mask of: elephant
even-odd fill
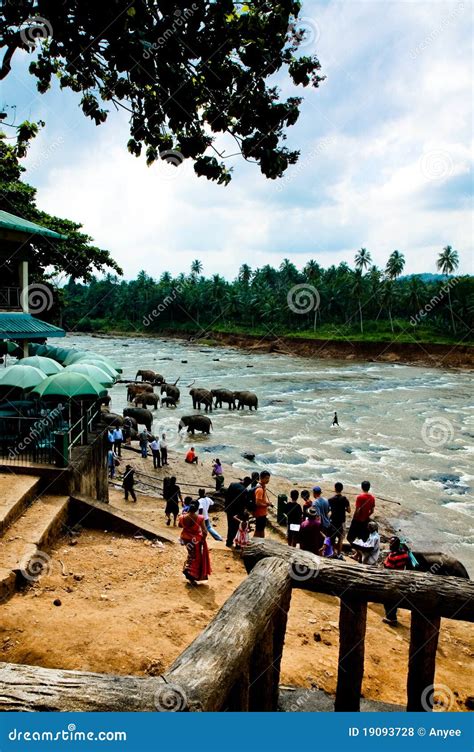
[[[134,407],[132,408],[125,408],[123,411],[123,415],[126,417],[131,417],[135,419],[139,425],[144,425],[149,432],[151,432],[153,420],[153,416],[150,410],[143,408]]]
[[[256,394],[252,392],[248,391],[237,391],[233,393],[237,402],[237,409],[239,410],[240,408],[244,409],[244,406],[248,406],[251,411],[253,406],[257,411],[258,405],[258,398]]]
[[[235,409],[236,405],[234,392],[226,389],[212,389],[211,392],[212,396],[215,400],[215,404],[214,407],[218,407],[222,408],[222,402],[228,403],[228,409]]]
[[[98,403],[101,405],[109,406],[111,402],[111,396],[107,394],[103,397],[99,398]]]
[[[187,429],[187,433],[195,434],[195,430],[208,434],[211,432],[212,422],[207,416],[199,415],[193,415],[191,416],[187,416],[181,417],[178,428],[178,434],[186,425]]]
[[[100,421],[104,424],[108,426],[123,426],[123,417],[117,414],[109,412],[103,411],[101,413]]]
[[[162,407],[177,407],[177,403],[175,399],[171,397],[167,396],[161,398],[161,403]]]
[[[170,384],[165,382],[161,386],[160,394],[163,394],[177,402],[180,400],[180,391],[176,384]]]
[[[188,392],[192,398],[193,404],[193,409],[201,409],[201,404],[205,405],[205,411],[208,412],[208,410],[212,412],[213,396],[210,390],[202,388],[193,388]]]
[[[155,410],[156,410],[160,402],[160,397],[156,394],[148,392],[143,392],[138,394],[133,401],[133,403],[136,407],[140,406],[144,407],[147,405],[153,405]]]
[[[160,374],[159,374],[152,370],[141,369],[136,372],[135,380],[137,380],[140,375],[142,381],[147,381],[158,385],[164,383],[164,377]]]
[[[127,401],[130,402],[139,394],[144,392],[148,392],[152,393],[154,390],[152,384],[147,383],[143,382],[145,383],[135,384],[133,383],[127,384]]]
[[[407,568],[416,571],[424,572],[444,576],[452,576],[470,579],[467,570],[460,561],[453,557],[440,552],[424,552],[414,551],[412,552],[419,565],[415,567],[410,563]]]

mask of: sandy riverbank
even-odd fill
[[[183,548],[172,544],[153,544],[141,538],[130,538],[84,528],[72,544],[66,537],[53,549],[50,570],[39,582],[4,605],[0,639],[2,660],[51,667],[137,675],[155,675],[164,671],[209,622],[246,575],[240,555],[226,548],[224,544],[209,539],[213,570],[210,580],[196,588],[188,588],[182,574]],[[337,673],[339,600],[335,597],[296,590],[292,596],[282,667],[281,684],[305,687],[317,686],[331,693],[335,692]],[[395,629],[382,623],[383,608],[371,603],[368,612],[365,670],[363,693],[366,698],[400,704],[405,702],[410,616],[408,611],[400,611],[400,626]],[[473,656],[470,641],[470,624],[443,619],[438,652],[436,683],[451,688],[453,710],[467,710],[466,701],[471,691],[470,660]],[[140,492],[138,485],[138,503],[125,502],[121,489],[111,489],[110,502],[152,523],[161,532],[177,542],[180,529],[165,526],[164,503],[161,498]],[[153,471],[151,459],[144,460],[130,452],[123,458],[158,479],[170,471],[176,474],[184,492],[186,483],[210,487],[210,461],[198,466],[185,466],[182,456],[172,453],[169,469]],[[377,505],[377,518],[387,533],[390,525],[384,503]],[[214,526],[225,536],[226,524],[224,512],[211,515]],[[288,480],[272,477],[273,492],[287,491],[290,486]],[[239,474],[225,466],[228,481]],[[269,531],[269,537],[278,537],[275,532]],[[52,605],[59,597],[61,606]]]
[[[365,342],[346,340],[308,339],[302,337],[238,334],[208,331],[203,335],[201,331],[196,333],[196,337],[205,338],[206,344],[211,341],[220,346],[229,346],[264,353],[275,353],[321,359],[335,359],[353,361],[398,363],[407,365],[468,370],[474,369],[474,347],[466,344],[411,343],[397,342],[394,334],[394,342]],[[92,334],[93,337],[101,338],[116,337],[173,338],[197,342],[192,333],[169,330],[155,334],[136,332],[125,332],[113,331],[106,334]]]

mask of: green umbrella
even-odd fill
[[[55,360],[49,357],[34,355],[22,359],[18,365],[26,365],[33,366],[40,369],[48,376],[62,371],[63,367]]]
[[[38,385],[46,378],[46,374],[41,370],[35,367],[28,365],[15,364],[5,369],[0,376],[0,387],[12,387],[26,391],[32,389]]]
[[[66,366],[70,365],[78,361],[84,356],[88,356],[92,354],[84,350],[77,350],[71,349],[65,357],[62,363]]]
[[[112,369],[118,373],[122,370],[108,357],[98,353],[90,351],[78,351],[65,360],[65,365],[70,365],[77,362],[81,362],[86,359],[89,362],[93,362],[100,361],[109,365]]]
[[[105,361],[96,359],[93,355],[89,356],[85,356],[79,361],[71,365],[92,365],[97,367],[104,371],[111,376],[114,380],[118,377],[118,373],[116,369],[110,364]]]
[[[106,396],[107,390],[100,384],[85,375],[64,369],[63,371],[57,374],[50,376],[43,380],[41,384],[34,389],[34,393],[42,397],[81,398],[94,398]]]
[[[67,366],[65,370],[69,372],[71,371],[85,375],[104,386],[112,386],[114,382],[114,378],[101,367],[87,363],[79,362]]]

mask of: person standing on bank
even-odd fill
[[[153,468],[157,469],[161,468],[161,462],[160,445],[158,440],[154,437],[150,444],[151,451],[153,456]]]
[[[265,530],[267,523],[267,515],[269,506],[273,506],[269,500],[267,488],[271,475],[269,471],[262,471],[260,474],[260,481],[255,490],[255,510],[254,514],[255,518],[255,528],[254,537],[259,538],[265,538]]]
[[[183,570],[183,574],[191,585],[197,585],[198,581],[207,580],[211,572],[211,565],[209,552],[206,541],[207,533],[203,516],[198,514],[198,502],[193,501],[189,506],[189,511],[181,515],[179,519],[179,527],[183,529],[180,538],[181,544],[186,546],[188,554]]]
[[[205,489],[199,489],[199,495],[198,499],[199,509],[199,513],[203,516],[206,528],[215,541],[222,541],[222,538],[212,526],[209,516],[209,508],[214,505],[214,501],[206,495]]]
[[[322,496],[322,489],[318,486],[313,486],[313,497],[312,506],[316,509],[321,520],[322,531],[327,535],[330,528],[330,524],[329,513],[330,509],[328,500]]]
[[[401,541],[399,537],[393,535],[389,542],[389,552],[383,563],[384,568],[394,571],[402,571],[406,569],[410,560],[410,553],[406,544]],[[398,626],[397,612],[398,612],[397,606],[391,606],[384,604],[385,616],[381,621],[392,626]]]
[[[303,511],[301,505],[298,503],[299,493],[296,489],[290,492],[290,501],[285,506],[285,514],[287,518],[287,535],[288,545],[292,547],[296,547],[299,537],[299,531],[303,518]]]
[[[248,489],[251,483],[251,478],[247,476],[240,482],[236,482],[230,483],[225,492],[225,497],[224,506],[227,518],[227,526],[226,547],[232,548],[235,537],[238,531],[239,525],[237,518],[241,519],[247,508],[249,501],[249,496],[251,492]]]
[[[119,458],[121,456],[121,447],[123,440],[123,433],[121,427],[117,426],[113,431],[114,445],[114,449]]]
[[[125,501],[129,501],[128,500],[129,493],[131,496],[133,501],[137,503],[137,497],[134,489],[135,477],[135,471],[133,467],[128,463],[125,468],[125,472],[123,478],[123,487],[125,495]]]
[[[213,465],[212,476],[215,477],[215,482],[216,492],[219,493],[222,489],[224,485],[224,478],[222,465],[220,459],[216,458]]]
[[[142,458],[146,458],[148,453],[148,434],[146,430],[144,429],[139,435],[139,443],[141,451],[141,454]]]
[[[171,522],[171,515],[174,519],[174,526],[176,526],[177,519],[179,512],[179,502],[183,503],[182,495],[180,488],[177,484],[175,475],[171,478],[167,487],[165,514],[167,518],[166,526],[170,526]]]
[[[335,482],[335,495],[329,499],[331,529],[330,533],[336,556],[340,558],[341,554],[345,531],[346,513],[350,514],[350,503],[346,496],[342,494],[343,488],[343,484],[339,482]]]
[[[371,486],[369,481],[362,481],[361,488],[363,492],[356,497],[354,513],[347,536],[347,540],[351,543],[358,537],[364,541],[369,537],[369,527],[370,518],[375,508],[375,497],[369,492]]]
[[[159,444],[161,455],[161,463],[163,466],[168,465],[168,447],[165,433],[163,433],[159,442]]]

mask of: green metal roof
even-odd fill
[[[65,236],[49,229],[10,213],[2,210],[0,210],[0,229],[21,232],[30,235],[35,234],[60,239],[65,239]]]
[[[63,329],[33,317],[31,314],[23,313],[14,313],[0,312],[0,339],[31,339],[57,337],[64,337],[66,333]]]

